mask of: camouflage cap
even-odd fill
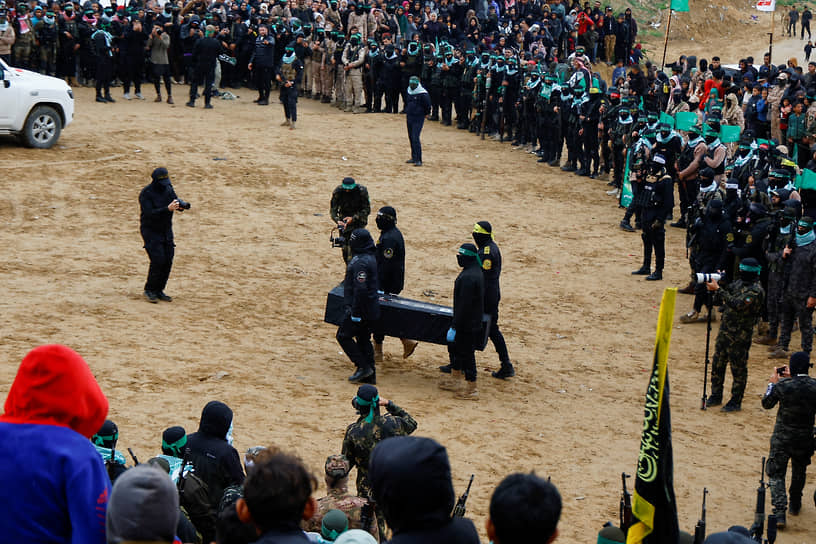
[[[341,455],[332,455],[327,458],[325,465],[325,474],[333,478],[342,478],[347,476],[350,471],[350,463],[345,455],[339,454]]]

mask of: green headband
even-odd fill
[[[166,441],[162,440],[162,448],[167,449],[173,451],[177,453],[181,453],[182,449],[187,443],[187,436],[185,435],[175,442],[171,443],[167,443]]]
[[[98,446],[104,447],[104,442],[108,441],[115,442],[118,438],[118,432],[111,435],[94,435],[93,439],[93,443]]]
[[[797,224],[799,228],[800,227],[806,228],[808,229],[812,229],[813,227],[813,225],[812,224],[802,220],[799,220]]]
[[[345,527],[340,531],[333,529],[329,529],[323,524],[321,524],[321,533],[322,537],[326,539],[331,541],[335,541],[339,535],[343,533],[349,529],[348,519],[346,521]]]
[[[358,396],[354,397],[356,402],[359,406],[369,407],[369,412],[366,418],[366,422],[371,423],[373,419],[374,412],[373,407],[377,406],[379,400],[379,396],[377,395],[370,401],[362,399]]]
[[[463,248],[460,247],[457,252],[461,255],[475,257],[480,267],[482,266],[482,262],[477,252]]]
[[[754,273],[759,274],[761,273],[762,267],[758,265],[759,266],[751,266],[741,263],[739,266],[739,270],[745,272],[750,272]]]

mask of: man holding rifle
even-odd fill
[[[814,415],[816,415],[816,379],[808,377],[808,369],[812,366],[807,352],[797,352],[792,355],[787,367],[775,368],[762,401],[763,408],[770,409],[779,404],[775,426],[770,442],[770,451],[766,467],[771,493],[771,500],[778,528],[784,528],[786,524],[786,509],[793,515],[798,515],[801,508],[801,499],[806,477],[806,468],[810,463],[814,450]],[[785,489],[785,477],[789,459],[791,463],[790,503],[788,504]]]

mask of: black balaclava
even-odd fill
[[[739,275],[741,280],[745,283],[752,283],[758,280],[761,270],[761,265],[756,259],[749,257],[741,261],[739,267]]]
[[[382,231],[392,228],[396,223],[396,212],[394,208],[390,206],[384,206],[378,212],[375,221],[378,228]]]
[[[115,447],[119,434],[117,425],[112,420],[105,420],[102,426],[96,434],[91,439],[94,445],[110,449]]]
[[[478,247],[484,247],[493,239],[492,228],[491,224],[486,221],[480,221],[475,224],[472,232],[472,236]]]
[[[219,401],[210,401],[205,406],[202,411],[198,432],[228,441],[227,437],[231,430],[233,419],[233,412],[227,405]]]
[[[478,248],[473,244],[469,243],[465,243],[460,246],[457,255],[457,261],[460,267],[464,268],[478,261]]]
[[[706,213],[707,217],[714,221],[718,221],[722,218],[723,214],[723,204],[722,200],[716,198],[711,200],[707,206]]]
[[[184,457],[183,456],[187,441],[187,437],[185,429],[179,426],[174,426],[165,430],[162,435],[162,453],[169,456],[180,458]]]
[[[165,189],[171,187],[171,183],[167,169],[163,167],[159,167],[154,170],[151,176],[154,184],[155,184]]]

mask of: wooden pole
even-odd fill
[[[667,50],[670,26],[674,10],[670,8],[669,12],[664,43],[664,48],[662,60],[661,65],[661,72],[664,70]]]

